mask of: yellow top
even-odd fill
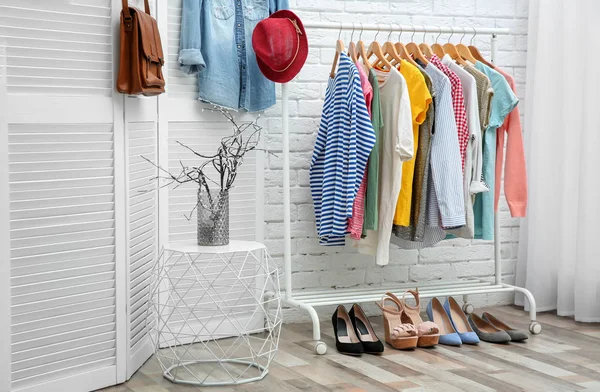
[[[402,60],[400,70],[407,83],[411,105],[413,127],[414,145],[414,154],[411,160],[403,162],[401,189],[398,200],[394,217],[394,225],[409,226],[410,222],[413,178],[414,176],[415,160],[418,153],[419,125],[424,122],[428,108],[432,101],[432,97],[428,89],[424,78],[420,70],[406,60]]]

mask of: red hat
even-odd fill
[[[308,44],[306,34],[301,21],[293,12],[286,10],[279,10],[258,23],[253,32],[252,43],[260,70],[269,80],[280,83],[286,83],[297,75],[305,63],[308,53]]]

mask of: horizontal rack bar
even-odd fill
[[[322,306],[349,303],[362,303],[376,301],[380,300],[383,294],[388,291],[400,295],[407,289],[419,286],[419,294],[421,298],[443,297],[451,295],[455,296],[475,294],[506,292],[514,291],[513,287],[505,285],[497,285],[487,281],[479,280],[470,280],[472,281],[452,282],[447,282],[427,285],[403,284],[392,287],[376,287],[352,289],[346,289],[322,291],[305,291],[293,293],[292,302],[300,302],[312,306]]]
[[[388,24],[373,24],[369,23],[363,24],[355,22],[342,22],[338,23],[332,22],[327,22],[307,21],[302,23],[305,28],[318,29],[345,30],[351,30],[360,31],[364,30],[371,31],[393,31],[411,33],[453,33],[459,35],[506,35],[510,34],[509,28],[490,28],[462,27],[438,26],[414,25]]]

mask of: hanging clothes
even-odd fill
[[[494,210],[498,210],[504,153],[505,134],[507,139],[504,184],[504,192],[512,217],[525,217],[527,206],[527,181],[525,157],[520,114],[518,104],[506,118],[503,124],[497,132],[496,165],[495,172],[495,199]],[[507,81],[516,96],[516,84],[514,78],[496,66],[495,70],[499,72]]]
[[[178,60],[180,69],[187,74],[198,74],[198,100],[235,110],[244,109],[250,112],[263,111],[276,103],[275,84],[264,76],[258,67],[255,53],[251,44],[253,30],[260,21],[277,11],[289,8],[289,0],[253,0],[235,1],[213,0],[182,0],[180,45]]]
[[[486,75],[491,82],[494,90],[494,96],[492,100],[490,120],[484,135],[483,154],[483,175],[485,183],[490,187],[490,192],[481,193],[477,195],[474,207],[475,219],[475,238],[487,240],[493,240],[494,236],[494,202],[495,188],[496,142],[496,130],[503,124],[505,119],[518,103],[518,99],[513,92],[505,78],[500,73],[480,62],[476,62],[475,67]]]
[[[359,252],[376,256],[376,264],[381,265],[389,264],[389,247],[393,224],[393,219],[402,179],[402,168],[403,162],[410,160],[414,153],[414,143],[412,127],[410,103],[407,84],[404,78],[398,70],[393,68],[388,72],[375,71],[380,79],[380,91],[381,107],[384,124],[381,140],[380,164],[381,168],[379,182],[378,231],[368,231],[366,238],[358,242]]]
[[[462,165],[458,139],[457,123],[454,116],[452,90],[452,84],[448,77],[431,62],[424,69],[431,77],[437,91],[435,106],[434,134],[432,139],[431,152],[431,169],[432,179],[435,191],[432,203],[438,202],[436,207],[431,203],[430,215],[430,226],[436,226],[441,217],[441,227],[458,227],[465,224],[464,208],[462,186]]]
[[[375,136],[366,106],[357,68],[346,54],[342,53],[339,60],[338,71],[334,79],[329,79],[321,120],[310,165],[310,186],[314,204],[317,232],[321,245],[344,246],[348,220],[352,215],[353,203],[363,178],[368,158],[375,143]]]
[[[426,209],[424,237],[419,241],[413,241],[398,237],[394,238],[394,243],[405,249],[419,249],[434,245],[446,238],[446,233],[442,227],[460,227],[466,223],[465,216],[463,190],[463,180],[457,130],[453,107],[452,88],[451,82],[446,75],[430,62],[426,65],[419,63],[431,78],[435,92],[434,104],[435,106],[433,132],[431,139],[429,177],[427,183],[427,189],[428,197]]]
[[[348,224],[348,228],[351,238],[357,240],[361,238],[364,220],[365,202],[367,182],[367,172],[366,169],[364,175],[353,204],[353,209],[352,216],[349,220]],[[371,105],[373,94],[373,90],[371,85],[368,80],[368,77],[361,64],[357,63],[355,64],[360,76],[361,88],[362,88],[366,106],[369,114],[372,118],[371,109]]]
[[[367,75],[360,63],[353,63],[346,54],[340,53],[338,73],[328,81],[323,112],[310,168],[310,182],[315,208],[317,232],[322,245],[344,245],[348,233],[359,253],[373,255],[378,265],[388,265],[390,242],[406,249],[419,249],[432,246],[447,238],[459,237],[493,239],[494,211],[498,204],[501,172],[504,161],[503,145],[507,134],[508,140],[505,174],[509,190],[507,197],[513,216],[524,214],[527,200],[526,178],[519,116],[513,78],[479,62],[458,64],[448,55],[439,58],[433,54],[427,64],[415,58],[415,64],[401,59],[398,68],[390,67],[389,71],[372,67]]]
[[[420,125],[419,130],[418,149],[415,160],[412,195],[410,225],[406,227],[394,225],[392,243],[400,246],[396,239],[401,239],[405,241],[415,241],[422,242],[425,230],[425,221],[428,198],[428,186],[430,159],[430,143],[432,135],[435,109],[434,103],[436,94],[431,79],[421,66],[417,66],[423,77],[432,99],[425,117],[425,121]]]
[[[413,138],[415,142],[414,154],[413,158],[403,163],[401,189],[399,194],[394,217],[394,225],[409,226],[412,200],[413,181],[415,170],[415,161],[418,154],[419,126],[425,121],[428,108],[432,101],[431,95],[428,89],[424,78],[419,69],[406,60],[402,60],[400,68],[400,72],[404,77],[407,83],[411,108],[411,115],[413,131]]]
[[[447,53],[442,59],[443,63],[459,77],[461,83],[466,113],[468,130],[470,135],[465,156],[465,163],[463,185],[466,225],[460,228],[452,229],[446,231],[458,237],[470,239],[474,238],[474,215],[472,199],[472,195],[470,189],[473,173],[473,166],[477,165],[476,161],[481,155],[477,151],[480,145],[481,133],[481,129],[478,112],[477,89],[475,78],[452,60],[452,59]]]
[[[472,65],[468,63],[462,68],[474,77],[477,89],[477,97],[479,113],[479,120],[481,128],[480,137],[476,139],[476,143],[474,146],[474,150],[477,155],[474,159],[473,166],[473,177],[470,190],[472,194],[490,191],[489,186],[484,182],[482,173],[483,161],[483,138],[485,130],[489,124],[489,119],[491,112],[491,103],[494,93],[490,80],[485,74],[478,70]]]
[[[432,63],[447,76],[450,81],[452,87],[451,91],[452,99],[452,105],[456,121],[457,133],[459,144],[459,148],[461,160],[461,166],[464,171],[465,156],[470,135],[468,130],[466,114],[462,88],[462,85],[459,77],[442,62],[435,54],[431,56],[430,61]]]
[[[371,103],[371,120],[376,139],[376,142],[373,148],[368,161],[367,184],[365,207],[365,214],[362,235],[363,239],[367,234],[367,230],[377,230],[378,225],[379,181],[380,166],[379,164],[381,144],[380,142],[381,134],[384,124],[381,108],[380,95],[380,88],[377,76],[372,68],[369,73],[369,81],[373,91],[373,95]]]

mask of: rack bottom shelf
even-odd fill
[[[510,292],[515,290],[511,286],[505,285],[496,285],[491,282],[482,280],[462,280],[464,281],[443,282],[413,283],[399,284],[392,286],[380,286],[361,288],[299,291],[292,293],[292,298],[297,301],[300,301],[307,305],[314,306],[321,306],[350,303],[362,303],[380,300],[383,294],[388,291],[398,294],[402,294],[406,290],[418,287],[419,291],[419,295],[423,298],[429,298],[438,296],[480,294],[502,292]]]
[[[452,296],[463,296],[465,304],[462,309],[467,313],[473,312],[473,307],[468,301],[468,296],[472,295],[505,292],[522,292],[529,301],[530,324],[529,328],[531,333],[538,335],[541,331],[541,326],[536,320],[536,305],[532,294],[527,290],[520,287],[504,284],[497,284],[483,280],[474,279],[448,282],[407,283],[390,286],[381,286],[361,288],[318,290],[306,290],[295,292],[285,296],[284,304],[302,309],[308,312],[311,317],[313,325],[313,340],[315,340],[315,352],[321,355],[326,352],[326,346],[321,340],[319,317],[314,307],[332,305],[373,302],[380,300],[383,294],[388,291],[401,295],[406,290],[418,287],[420,297],[425,298]]]

